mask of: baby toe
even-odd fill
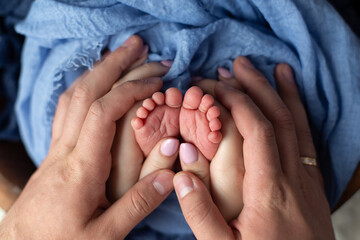
[[[193,110],[198,109],[199,106],[201,102],[201,100],[203,96],[203,92],[199,87],[195,86],[193,87],[191,87],[185,94],[183,103],[183,107],[187,109],[191,109]]]
[[[141,105],[149,111],[153,111],[155,107],[156,106],[154,101],[150,98],[146,99],[142,102],[144,103]]]
[[[220,115],[220,111],[219,107],[215,106],[213,106],[207,111],[206,116],[209,122],[210,120],[211,122],[211,120],[219,117]]]
[[[211,95],[207,94],[202,97],[201,102],[199,106],[199,110],[204,113],[208,111],[210,107],[214,104],[214,99]]]
[[[145,118],[148,116],[148,110],[146,108],[142,107],[141,107],[137,109],[136,114],[137,117],[140,118],[144,119]]]
[[[222,138],[222,134],[220,132],[216,131],[214,132],[210,132],[208,136],[208,140],[213,143],[217,144],[221,142]]]
[[[170,106],[171,107],[176,108],[181,107],[182,101],[182,95],[179,89],[175,88],[169,88],[165,93],[165,101],[166,105]]]
[[[134,130],[138,130],[144,126],[144,125],[143,121],[139,118],[133,118],[131,121],[131,126],[132,126]]]
[[[219,119],[217,118],[213,119],[209,122],[209,127],[211,131],[217,131],[221,129],[222,125]]]
[[[152,97],[153,101],[157,104],[155,105],[163,105],[165,101],[165,99],[164,94],[160,92],[157,92],[153,94]]]

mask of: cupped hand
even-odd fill
[[[136,112],[142,104],[143,101],[137,101],[117,123],[116,133],[111,152],[113,157],[111,172],[108,183],[107,195],[111,201],[115,201],[121,197],[134,185],[141,179],[149,174],[161,169],[171,169],[177,158],[180,143],[178,139],[171,137],[167,137],[162,139],[154,146],[149,155],[145,158],[143,152],[136,140],[133,128],[130,121],[136,116]],[[118,86],[126,82],[136,79],[145,79],[164,76],[169,71],[171,62],[167,61],[167,65],[160,62],[152,62],[144,63],[146,59],[142,58],[129,67],[131,70],[126,72],[114,85],[113,88]]]
[[[230,81],[224,80],[217,84],[215,94],[222,104],[230,110],[238,130],[243,138],[243,151],[245,171],[243,183],[243,198],[244,206],[239,216],[229,224],[225,220],[216,206],[202,181],[189,172],[179,172],[174,179],[174,184],[184,216],[195,235],[199,239],[334,239],[330,216],[330,211],[324,192],[320,173],[317,167],[302,165],[300,157],[316,158],[316,155],[307,121],[306,113],[299,96],[291,69],[287,64],[279,64],[274,72],[280,97],[261,73],[257,71],[248,59],[242,57],[235,59],[233,67],[235,78]],[[235,88],[242,88],[246,93]]]
[[[158,78],[127,82],[112,88],[115,81],[119,79],[124,71],[141,57],[144,47],[140,37],[132,36],[120,47],[97,64],[93,71],[89,71],[82,75],[60,98],[57,111],[54,120],[52,142],[48,155],[39,168],[33,175],[18,199],[8,213],[0,228],[0,235],[2,239],[115,239],[124,238],[132,228],[144,218],[162,202],[173,189],[172,184],[173,173],[168,170],[158,171],[145,177],[135,185],[120,199],[111,205],[106,198],[106,182],[109,176],[112,160],[111,152],[116,126],[116,121],[120,119],[136,101],[146,98],[161,88],[163,82]]]

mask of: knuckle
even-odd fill
[[[264,140],[264,142],[273,141],[274,138],[275,140],[275,134],[274,129],[271,123],[267,120],[265,120],[258,124],[257,125],[255,130],[254,131],[255,133],[259,138]]]
[[[311,132],[310,129],[299,129],[298,132],[298,134],[302,141],[304,141],[304,142],[309,144],[313,144],[313,137]]]
[[[269,204],[269,208],[272,209],[287,209],[289,208],[287,190],[285,186],[281,184],[273,184],[271,188],[269,189],[270,191],[268,195],[268,201],[265,201]]]
[[[242,106],[247,106],[251,104],[251,100],[248,95],[241,92],[237,92],[234,96],[233,95],[234,101],[232,101],[232,109],[230,110],[236,110],[237,107]]]
[[[130,192],[130,196],[131,204],[128,208],[129,215],[134,219],[138,219],[148,215],[152,210],[152,207],[151,200],[148,196],[147,199],[139,190],[135,189],[134,190]]]
[[[282,107],[277,108],[274,112],[275,118],[275,123],[281,128],[285,130],[294,130],[294,124],[292,116],[290,112],[287,108],[282,106]]]
[[[120,52],[114,52],[114,54],[110,54],[105,60],[104,62],[109,66],[113,66],[112,70],[115,71],[116,75],[116,76],[120,76],[126,69],[126,67],[127,63],[123,61],[125,60],[119,61],[121,58],[121,56],[123,53],[120,54]],[[122,47],[121,50],[123,50]]]
[[[259,89],[263,89],[268,88],[270,87],[270,83],[269,82],[261,73],[257,72],[256,71],[254,78],[254,80],[259,86],[260,84]]]
[[[122,83],[122,88],[127,92],[132,91],[138,86],[140,81],[134,80],[130,81],[128,81],[123,84]]]
[[[90,97],[90,91],[88,87],[84,83],[80,83],[81,84],[77,84],[79,85],[75,87],[72,97],[72,101],[80,102],[81,103],[89,101]]]
[[[104,105],[102,100],[100,99],[97,100],[91,104],[89,111],[89,113],[98,118],[100,118],[104,117],[106,113]]]
[[[79,182],[80,180],[80,169],[83,167],[79,166],[79,161],[75,161],[70,155],[66,160],[63,161],[63,167],[59,168],[58,173],[58,177],[59,177],[61,182],[65,183],[74,182]]]
[[[193,225],[194,229],[199,227],[203,225],[207,220],[211,214],[211,213],[213,210],[209,202],[207,201],[201,201],[197,203],[192,205],[193,207],[187,212],[186,217],[187,221]]]

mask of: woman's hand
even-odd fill
[[[117,123],[115,139],[111,150],[113,158],[111,172],[107,186],[107,194],[110,201],[115,201],[121,197],[134,185],[145,176],[160,169],[169,169],[173,166],[178,154],[178,147],[173,149],[165,155],[161,151],[170,141],[177,142],[179,146],[179,140],[174,138],[164,138],[157,143],[145,161],[143,153],[135,138],[134,130],[131,125],[131,120],[136,116],[136,112],[143,102],[141,100],[133,105],[121,119]],[[145,79],[164,76],[170,69],[169,61],[165,61],[169,64],[165,65],[160,62],[151,62],[144,64],[146,59],[142,58],[143,62],[136,61],[133,65],[131,71],[129,71],[116,82],[113,87],[116,87],[128,81],[135,79]],[[134,65],[141,63],[142,65],[136,66]]]
[[[179,172],[174,179],[174,186],[177,193],[182,210],[189,225],[198,239],[334,239],[330,216],[330,210],[324,194],[320,172],[315,166],[308,166],[301,163],[300,157],[317,157],[313,145],[304,107],[301,103],[291,69],[287,64],[281,64],[276,68],[275,75],[280,96],[276,93],[262,74],[258,72],[246,58],[240,57],[234,61],[234,67],[235,79],[218,83],[215,90],[216,96],[231,112],[240,133],[244,137],[243,148],[245,171],[243,183],[243,194],[244,208],[238,217],[228,225],[213,202],[204,184],[195,176],[187,172]],[[245,93],[232,87],[244,89]]]
[[[127,82],[111,89],[116,80],[120,78],[123,71],[140,58],[144,47],[139,37],[133,36],[120,47],[95,66],[93,71],[86,73],[75,82],[60,98],[53,125],[53,133],[51,146],[48,156],[31,178],[22,193],[1,224],[0,235],[2,239],[122,239],[144,218],[164,200],[173,188],[172,183],[173,173],[168,170],[158,171],[145,177],[129,190],[121,199],[110,205],[105,195],[105,184],[109,176],[112,160],[110,151],[112,146],[116,127],[116,121],[120,119],[136,101],[150,96],[161,88],[163,82],[158,77],[147,80]]]

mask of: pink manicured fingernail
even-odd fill
[[[288,65],[286,65],[282,67],[282,74],[284,78],[290,82],[294,83],[295,82],[292,70],[290,66]]]
[[[180,154],[181,158],[184,163],[189,164],[193,163],[198,160],[198,155],[197,150],[192,144],[188,143],[182,143],[180,146]]]
[[[198,82],[202,80],[204,78],[200,76],[193,76],[192,78],[191,76],[191,81],[194,82]]]
[[[194,189],[194,184],[190,177],[189,177],[185,174],[180,174],[175,177],[174,184],[175,189],[178,194],[180,198],[183,198]]]
[[[153,185],[156,190],[160,195],[164,195],[170,192],[173,188],[173,174],[169,172],[162,172],[158,174],[158,176],[154,179],[153,184]]]
[[[178,139],[168,139],[164,141],[163,142],[161,145],[160,150],[163,155],[169,157],[174,155],[177,151],[179,147],[179,143],[180,144]]]
[[[167,67],[171,67],[174,61],[170,60],[164,60],[160,62],[163,66]]]
[[[244,67],[252,70],[256,68],[254,66],[250,61],[250,60],[245,57],[241,57],[240,60],[241,63]]]
[[[220,75],[225,78],[231,78],[233,77],[229,70],[228,70],[225,68],[220,67],[217,69]]]
[[[132,45],[135,41],[134,42],[134,37],[132,36],[130,37],[120,46],[125,47]]]
[[[144,45],[143,50],[140,55],[139,58],[140,58],[147,54],[149,50],[149,46],[148,45]]]

